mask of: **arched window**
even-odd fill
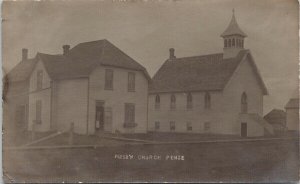
[[[247,107],[248,109],[247,104],[247,95],[244,91],[241,97],[241,113],[247,113]]]
[[[176,107],[176,98],[174,94],[172,94],[171,97],[170,102],[171,100],[170,107],[171,109],[175,109]]]
[[[155,98],[155,109],[159,109],[160,107],[160,96],[157,94]]]
[[[235,44],[235,39],[233,37],[232,41],[232,45],[234,48]]]
[[[205,100],[204,98],[205,102],[205,109],[210,109],[211,105],[211,98],[209,93],[207,91],[205,94]]]
[[[227,45],[227,39],[224,39],[224,46],[226,49]]]
[[[193,108],[192,97],[191,93],[188,93],[187,96],[187,109],[192,109]]]
[[[228,47],[231,47],[231,39],[228,39]]]

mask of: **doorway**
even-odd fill
[[[98,102],[100,101],[96,102],[96,110],[95,108],[96,113],[94,114],[96,114],[95,121],[95,130],[98,131],[104,130],[104,102]]]
[[[241,125],[241,136],[243,137],[247,137],[247,123],[246,122],[242,122]]]

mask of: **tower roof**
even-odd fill
[[[247,36],[239,27],[235,17],[234,10],[233,8],[233,12],[231,21],[229,25],[225,31],[221,34],[221,37],[224,37],[232,35],[239,35],[245,37]]]

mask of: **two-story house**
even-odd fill
[[[71,124],[74,124],[74,132],[81,134],[92,134],[104,131],[110,132],[133,133],[145,133],[147,130],[147,101],[149,76],[146,69],[107,40],[100,40],[85,43],[81,43],[71,49],[69,45],[63,45],[63,55],[53,55],[38,53],[34,59],[35,61],[29,74],[28,105],[28,130],[45,131],[55,130],[64,131],[70,129]]]
[[[221,36],[224,41],[223,53],[177,58],[175,55],[175,50],[171,47],[169,59],[166,60],[154,76],[151,86],[149,88],[149,108],[148,123],[149,131],[170,132],[227,134],[245,136],[262,136],[266,132],[273,133],[272,126],[267,123],[262,117],[263,113],[263,96],[268,94],[267,90],[250,51],[244,48],[244,39],[247,35],[239,28],[234,13],[228,27]]]

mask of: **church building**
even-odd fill
[[[247,36],[240,28],[233,13],[232,18],[228,27],[221,35],[223,39],[223,53],[186,57],[176,57],[174,48],[169,49],[169,57],[163,64],[154,76],[149,87],[148,118],[148,131],[164,132],[224,134],[239,135],[243,137],[252,136],[262,136],[266,134],[273,134],[273,129],[271,125],[262,118],[263,114],[263,96],[269,94],[260,74],[250,50],[244,48],[244,41]]]

